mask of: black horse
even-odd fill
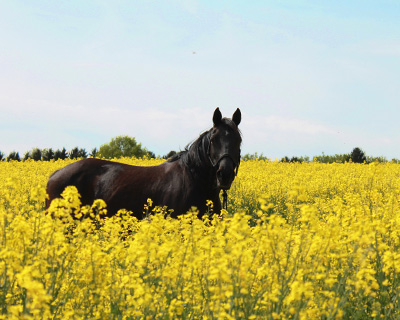
[[[241,134],[238,128],[241,118],[240,108],[236,110],[231,119],[223,118],[218,107],[213,114],[213,127],[202,134],[184,150],[158,166],[146,167],[133,166],[99,159],[84,159],[71,164],[53,173],[48,181],[47,190],[49,197],[46,203],[47,209],[53,199],[59,197],[65,188],[71,185],[76,186],[81,196],[82,205],[91,205],[95,199],[103,199],[107,204],[108,216],[112,216],[120,209],[126,209],[132,212],[139,219],[143,218],[143,208],[148,198],[152,199],[155,206],[165,206],[173,210],[170,216],[175,217],[188,211],[193,206],[198,208],[200,218],[207,210],[206,200],[211,200],[214,205],[214,212],[220,212],[221,206],[219,195],[221,190],[226,190],[230,188],[239,167],[240,159]]]

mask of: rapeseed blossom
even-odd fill
[[[174,220],[167,215],[168,208],[157,208],[149,198],[142,208],[148,219],[139,221],[123,209],[113,218],[104,218],[107,209],[105,201],[97,200],[90,206],[82,206],[76,188],[68,187],[59,199],[52,202],[47,215],[44,209],[46,183],[51,173],[71,162],[59,160],[48,162],[0,162],[0,319],[322,319],[395,319],[400,317],[399,295],[400,253],[400,166],[395,164],[362,165],[358,164],[282,163],[255,160],[242,162],[239,174],[229,192],[228,209],[213,214],[213,202],[206,202],[210,212],[200,221],[195,208]],[[136,165],[158,165],[163,160],[127,159],[117,160]]]

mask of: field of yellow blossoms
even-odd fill
[[[73,161],[71,160],[53,162],[0,162],[0,319],[400,319],[400,164],[360,164],[282,163],[252,160],[243,161],[229,195],[227,210],[198,221],[195,211],[174,220],[166,217],[148,201],[143,210],[153,213],[148,220],[138,221],[124,212],[110,219],[100,218],[106,209],[103,201],[97,201],[90,207],[80,207],[79,196],[73,188],[66,189],[61,200],[54,202],[47,216],[44,210],[45,187],[49,174]],[[121,159],[126,163],[141,165],[157,165],[161,160]],[[91,216],[91,219],[72,219],[71,214]]]

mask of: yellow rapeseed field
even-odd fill
[[[195,210],[177,219],[166,217],[149,200],[144,210],[155,212],[149,219],[139,221],[124,212],[110,219],[100,218],[106,209],[103,201],[97,201],[90,207],[80,207],[79,196],[74,188],[66,188],[61,200],[54,202],[47,216],[44,209],[45,187],[49,174],[71,162],[59,160],[55,162],[0,162],[0,319],[400,319],[399,289],[400,277],[400,164],[360,164],[282,163],[252,160],[242,162],[239,173],[229,194],[228,209],[220,214],[211,214],[203,220],[197,220]],[[162,160],[121,159],[126,163],[138,165],[156,165]],[[91,215],[91,219],[74,220],[70,214]]]

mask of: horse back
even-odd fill
[[[81,195],[81,200],[83,204],[90,204],[94,199],[96,182],[104,171],[104,166],[112,162],[103,160],[90,158],[78,161],[68,165],[65,167],[56,171],[51,175],[47,184],[47,192],[49,197],[46,202],[46,208],[48,208],[52,200],[61,196],[61,194],[67,186],[75,186]]]
[[[47,209],[53,199],[58,198],[67,186],[75,186],[80,194],[82,205],[91,205],[95,199],[103,199],[107,204],[109,215],[113,215],[120,209],[126,209],[133,212],[138,218],[142,217],[144,205],[150,197],[155,205],[165,205],[179,213],[188,209],[185,199],[192,185],[189,174],[177,162],[171,163],[166,162],[158,166],[146,167],[140,167],[109,161],[89,158],[75,162],[53,173],[48,181],[47,190],[49,197],[46,203]]]

